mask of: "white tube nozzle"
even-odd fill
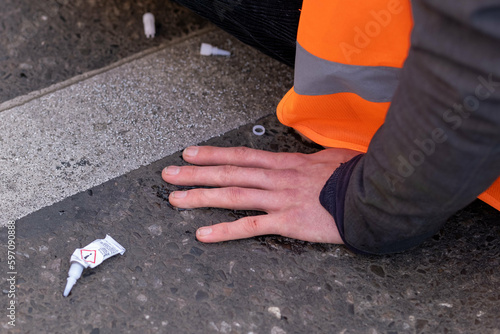
[[[72,288],[78,279],[80,278],[84,268],[80,263],[74,262],[72,262],[68,274],[67,283],[65,289],[62,296],[66,297],[68,296]]]
[[[223,50],[213,46],[207,43],[202,43],[201,46],[200,50],[200,54],[206,56],[215,55],[226,56],[230,56],[231,54],[229,51]]]
[[[143,16],[144,31],[147,38],[154,38],[155,36],[155,22],[154,15],[151,13],[145,13]]]

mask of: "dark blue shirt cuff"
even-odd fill
[[[344,236],[344,204],[349,181],[354,168],[364,155],[365,154],[360,154],[346,162],[341,164],[327,181],[320,194],[319,200],[322,205],[333,217],[340,235],[346,247],[356,253],[365,254],[369,254],[354,247],[347,242]]]

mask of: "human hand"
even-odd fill
[[[246,238],[261,235],[275,234],[305,241],[327,243],[342,243],[340,236],[333,218],[319,202],[319,194],[326,182],[340,164],[349,160],[361,152],[344,149],[326,149],[313,154],[289,153],[275,153],[242,147],[233,148],[201,147],[192,146],[185,149],[182,155],[185,161],[200,166],[169,166],[162,171],[162,177],[168,183],[186,186],[208,186],[216,188],[200,188],[183,191],[175,191],[170,194],[169,201],[174,207],[187,208],[212,207],[241,210],[256,210],[266,212],[267,214],[242,218],[233,222],[226,222],[199,228],[196,234],[198,240],[204,242],[215,242]]]

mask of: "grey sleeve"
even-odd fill
[[[471,202],[500,176],[500,1],[484,0],[422,0],[412,2],[414,21],[411,48],[401,74],[400,82],[383,125],[372,139],[367,154],[361,158],[352,171],[345,195],[343,225],[344,240],[353,248],[368,253],[385,253],[401,251],[414,246],[436,233],[450,216]]]

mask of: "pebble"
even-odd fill
[[[271,334],[286,334],[286,331],[281,328],[277,326],[274,326],[271,330]]]
[[[147,302],[148,298],[143,294],[140,294],[136,297],[139,302],[143,302],[143,303]]]
[[[279,307],[276,307],[272,306],[268,308],[268,312],[275,316],[277,319],[281,319],[281,312]]]

